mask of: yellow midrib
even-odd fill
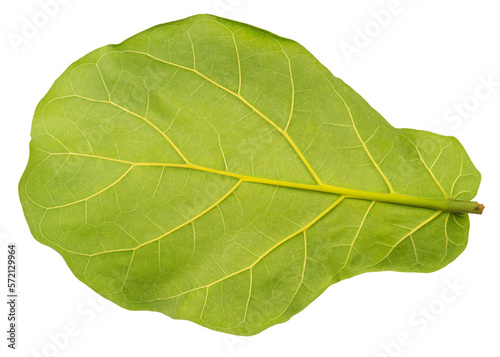
[[[379,202],[391,203],[430,209],[446,212],[456,212],[452,202],[464,202],[451,199],[419,197],[395,193],[383,193],[359,190],[340,187],[324,184],[305,184],[257,177],[229,172],[205,167],[193,164],[146,163],[133,162],[88,154],[72,153],[47,153],[51,156],[64,155],[72,155],[107,160],[130,165],[126,173],[110,185],[98,192],[103,192],[116,184],[122,179],[135,167],[148,166],[153,166],[177,168],[190,169],[234,178],[244,182],[254,183],[313,191],[339,195],[347,198],[360,199]],[[42,207],[48,209],[52,209],[64,207],[73,204],[81,202],[96,196],[96,193],[86,198],[63,205],[51,207]],[[471,204],[475,204],[475,202],[467,202]]]

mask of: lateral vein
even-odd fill
[[[241,101],[271,125],[279,132],[283,135],[290,145],[294,150],[315,180],[318,184],[322,184],[321,180],[312,168],[302,153],[288,134],[288,133],[271,120],[264,114],[255,107],[239,94],[234,92],[208,77],[197,70],[167,61],[161,59],[144,52],[129,50],[122,51],[112,51],[118,53],[133,53],[140,54],[146,56],[163,63],[195,73],[209,82],[230,94],[237,98]]]
[[[343,97],[339,94],[332,82],[323,74],[338,97],[340,98],[347,110],[352,123],[352,126],[367,155],[372,163],[383,179],[388,187],[390,193],[394,193],[392,186],[387,178],[379,166],[374,159],[367,147],[365,142],[362,138],[358,131],[353,117],[350,108],[347,104]]]

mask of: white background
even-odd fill
[[[207,356],[305,356],[444,356],[499,355],[500,288],[498,263],[500,250],[499,217],[499,138],[500,88],[498,84],[474,100],[476,88],[489,78],[500,82],[500,4],[493,0],[418,0],[401,0],[395,8],[389,0],[284,1],[256,0],[141,1],[67,0],[48,16],[46,24],[38,24],[38,31],[18,45],[12,44],[13,35],[22,36],[23,21],[43,20],[41,0],[2,1],[0,7],[1,45],[0,70],[0,158],[1,162],[0,187],[0,356],[193,356],[198,353]],[[487,205],[483,216],[472,216],[469,247],[457,260],[441,271],[429,274],[376,273],[363,275],[334,285],[308,307],[285,324],[275,326],[254,337],[240,338],[212,331],[189,322],[173,320],[159,313],[127,311],[112,304],[93,306],[97,295],[73,276],[59,254],[33,240],[25,222],[17,194],[17,184],[27,162],[30,125],[35,106],[67,66],[95,48],[122,40],[152,26],[198,13],[213,13],[257,26],[296,40],[307,48],[336,75],[348,83],[394,126],[429,130],[455,136],[462,142],[483,177],[477,200]],[[19,245],[20,290],[18,351],[6,349],[5,269],[6,243],[14,241]],[[368,36],[351,57],[341,49],[360,41],[361,31]],[[68,324],[77,330],[77,335],[66,338],[62,335]],[[465,101],[469,112],[450,115]],[[463,287],[455,294],[445,289],[456,282]],[[400,333],[406,333],[405,343],[397,342]],[[380,14],[390,10],[392,15],[381,20]],[[430,307],[428,317],[421,314]],[[448,299],[440,297],[444,290]],[[59,348],[51,339],[59,340]]]

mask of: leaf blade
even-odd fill
[[[20,196],[30,228],[36,239],[60,252],[76,276],[102,295],[128,309],[160,311],[172,317],[187,319],[216,330],[243,335],[253,334],[289,318],[309,304],[332,283],[372,270],[434,271],[454,260],[467,245],[468,218],[456,210],[474,211],[475,203],[456,201],[457,197],[469,200],[475,196],[481,177],[456,139],[419,131],[393,128],[356,93],[333,75],[300,45],[257,28],[208,15],[200,15],[144,31],[121,44],[98,49],[75,63],[59,78],[37,108],[33,124],[30,161],[20,184]]]

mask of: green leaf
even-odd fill
[[[347,85],[335,77],[298,43],[245,24],[207,15],[200,15],[148,29],[117,45],[104,46],[75,62],[61,75],[37,107],[33,122],[29,163],[20,183],[20,198],[34,238],[59,252],[77,278],[105,297],[127,309],[159,311],[171,317],[190,320],[215,330],[242,335],[253,335],[298,313],[333,283],[369,271],[431,272],[443,267],[455,259],[466,247],[469,225],[467,213],[480,213],[483,206],[470,201],[476,194],[481,177],[457,139],[422,131],[394,128]]]

